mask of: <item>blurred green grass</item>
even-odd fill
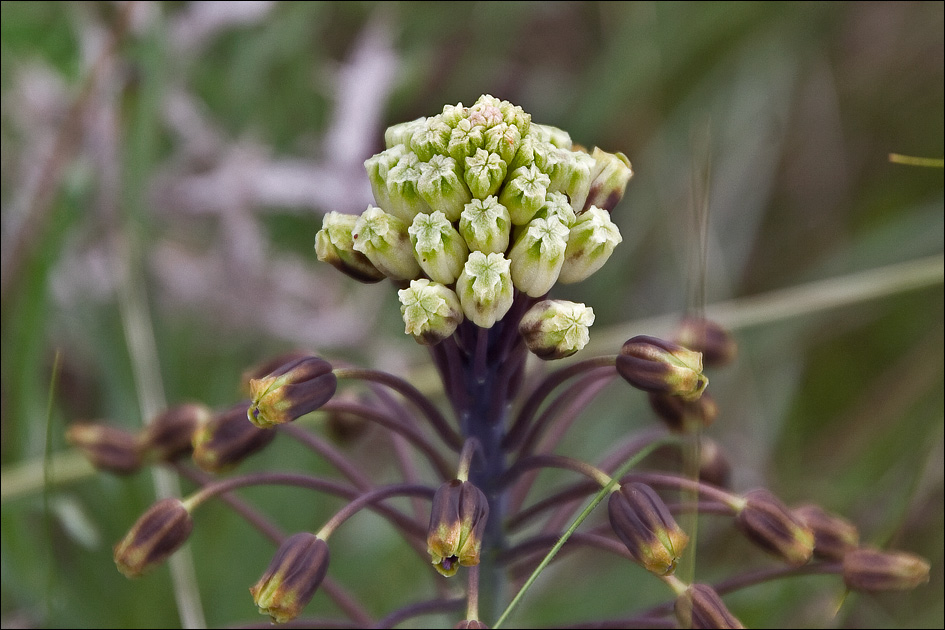
[[[208,17],[200,3],[140,3],[126,16],[121,6],[103,3],[5,2],[0,5],[3,289],[1,378],[3,491],[8,491],[13,469],[43,459],[51,362],[56,351],[64,358],[50,429],[55,453],[64,452],[63,428],[74,419],[105,419],[134,428],[143,420],[116,274],[124,262],[143,295],[155,338],[160,389],[169,402],[197,399],[221,407],[237,399],[240,374],[250,363],[315,339],[330,348],[325,353],[375,366],[420,366],[425,357],[401,332],[392,288],[369,287],[377,314],[362,336],[340,340],[332,314],[370,294],[323,268],[313,257],[312,241],[326,210],[357,210],[365,180],[338,178],[350,207],[260,200],[239,186],[259,176],[268,159],[325,165],[345,74],[363,37],[389,33],[389,53],[396,61],[389,92],[377,104],[384,125],[438,112],[443,103],[474,101],[482,92],[520,103],[536,120],[569,130],[576,141],[629,155],[637,172],[614,218],[625,237],[611,263],[587,282],[564,288],[557,295],[593,305],[599,328],[625,327],[661,314],[678,315],[698,300],[699,244],[691,225],[703,201],[710,212],[704,297],[711,304],[943,253],[943,170],[889,164],[889,152],[941,158],[943,149],[943,3],[277,3],[242,21]],[[861,526],[864,540],[924,554],[932,563],[932,583],[905,595],[848,596],[835,579],[781,581],[731,596],[731,607],[750,627],[943,627],[943,289],[940,281],[875,300],[772,321],[737,330],[741,360],[735,366],[710,377],[723,415],[709,433],[728,450],[738,490],[767,484],[790,503],[812,500],[846,515]],[[113,567],[110,547],[154,498],[154,484],[146,473],[122,480],[100,474],[48,490],[50,510],[44,508],[42,487],[3,502],[2,520],[2,625],[28,627],[173,627],[179,623],[167,569],[127,582]],[[513,618],[513,625],[578,623],[601,615],[621,615],[666,593],[629,564],[587,554],[570,556],[547,575]],[[268,563],[272,549],[221,506],[199,513],[192,546],[207,622],[222,626],[257,619],[246,589]],[[331,576],[365,597],[374,615],[430,595],[435,581],[385,527],[369,515],[338,532],[347,538],[334,548]],[[585,426],[563,450],[594,458],[620,434],[653,421],[640,398],[618,387],[590,409]],[[191,277],[217,269],[213,262],[236,269],[235,278],[281,273],[273,282],[310,297],[318,310],[310,321],[293,315],[300,298],[283,288],[254,301],[235,286],[228,302]],[[741,568],[746,549],[712,520],[701,528],[697,574],[701,580],[729,576]],[[315,526],[338,504],[310,501],[286,489],[246,494],[288,529]],[[187,178],[216,173],[247,151],[242,178],[185,190],[182,211],[166,190]],[[285,439],[248,464],[318,470],[319,463]],[[176,127],[168,104],[187,94],[207,128]],[[8,285],[11,257],[27,216],[43,217]],[[222,196],[236,188],[231,209],[200,212],[213,204],[185,191],[207,190]],[[209,253],[202,266],[174,268],[174,253]],[[316,595],[311,613],[337,614],[324,594]],[[241,216],[259,229],[247,243]],[[366,141],[371,152],[382,144],[380,129]],[[123,30],[110,54],[99,51]]]

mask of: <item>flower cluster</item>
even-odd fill
[[[608,212],[621,198],[632,171],[626,156],[595,149],[590,153],[574,145],[566,131],[536,123],[519,107],[484,94],[473,106],[447,105],[440,114],[391,127],[385,135],[387,149],[365,161],[377,206],[370,206],[358,217],[330,211],[316,237],[317,256],[360,281],[376,281],[385,277],[404,287],[399,292],[406,333],[430,346],[453,334],[464,319],[489,330],[511,310],[515,292],[542,299],[556,282],[578,283],[600,269],[622,239]],[[560,301],[539,302],[528,316],[528,346],[541,357],[550,358],[570,355],[585,346],[594,311],[584,305]]]
[[[351,620],[311,619],[312,625],[383,626],[419,610],[466,611],[456,628],[485,628],[481,616],[501,624],[508,614],[505,576],[540,571],[562,546],[594,546],[636,563],[673,593],[666,604],[618,619],[592,622],[599,627],[674,627],[664,616],[674,613],[680,628],[742,628],[721,598],[727,591],[810,571],[841,574],[848,589],[869,591],[911,589],[928,580],[929,564],[916,556],[861,547],[857,527],[813,504],[791,509],[765,488],[739,492],[728,489],[729,465],[720,447],[702,434],[719,416],[703,371],[735,360],[736,342],[726,330],[702,318],[685,318],[672,340],[642,335],[629,339],[615,354],[576,361],[542,378],[525,379],[527,352],[547,360],[570,356],[585,347],[594,313],[582,304],[546,298],[556,282],[576,282],[599,270],[622,238],[610,215],[632,173],[625,156],[577,148],[563,130],[534,123],[521,108],[485,95],[471,107],[446,106],[440,114],[389,128],[386,150],[365,162],[377,202],[358,217],[330,212],[316,238],[317,255],[360,282],[391,280],[398,289],[406,332],[428,347],[453,417],[401,377],[374,370],[337,365],[303,352],[280,356],[245,374],[249,400],[215,412],[199,405],[181,405],[158,416],[139,436],[100,424],[74,426],[68,436],[99,468],[128,475],[147,463],[168,464],[199,486],[187,499],[164,498],[145,513],[113,551],[121,572],[134,578],[159,563],[184,544],[194,526],[193,512],[212,497],[225,501],[279,546],[271,563],[250,591],[259,611],[280,623],[296,619],[322,584]],[[378,623],[330,578],[329,541],[335,529],[364,508],[382,515],[441,576],[468,575],[463,598],[440,596],[421,605],[407,605]],[[645,393],[663,428],[629,434],[595,465],[556,453],[557,444],[598,392],[620,379]],[[677,568],[691,559],[696,540],[675,519],[691,510],[726,516],[729,525],[782,566],[713,585],[679,578]],[[404,482],[376,485],[348,455],[295,421],[316,411],[339,423],[376,424],[416,450],[431,466],[435,479],[420,479],[408,456],[396,448]],[[349,502],[316,531],[285,536],[276,525],[231,495],[240,488],[259,484],[293,486],[346,498]],[[344,478],[339,480],[292,472],[265,472],[217,478],[272,442],[281,433],[314,450]],[[586,478],[524,506],[538,469],[565,468]],[[662,447],[695,459],[693,475],[653,466],[643,457]],[[591,509],[606,498],[608,520],[588,533],[573,533]],[[387,501],[397,496],[431,504],[412,513]],[[362,381],[370,387],[360,397],[339,389],[340,381]],[[589,509],[575,519],[574,498],[590,498]],[[526,529],[549,510],[554,512],[543,527]],[[183,462],[189,453],[199,472]]]

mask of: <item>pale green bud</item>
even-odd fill
[[[468,118],[469,110],[460,102],[455,105],[445,104],[440,115],[441,120],[451,128],[455,128],[460,121]]]
[[[523,140],[519,129],[504,122],[495,126],[488,129],[485,134],[484,148],[492,153],[496,153],[507,163],[511,162]]]
[[[593,324],[595,318],[593,309],[582,304],[561,300],[545,300],[536,304],[524,314],[519,325],[519,331],[529,350],[544,360],[550,360],[568,357],[585,347],[589,340],[588,328]]]
[[[452,129],[438,116],[427,118],[422,128],[418,129],[411,138],[410,147],[422,161],[427,161],[437,154],[446,154]]]
[[[458,121],[452,130],[448,144],[448,153],[459,164],[465,164],[466,158],[475,154],[477,149],[482,148],[485,137],[485,130],[484,126],[474,125],[467,117]]]
[[[353,231],[358,220],[357,216],[335,212],[329,212],[323,218],[322,229],[316,234],[315,250],[319,260],[330,264],[347,275],[357,280],[368,283],[380,281],[385,277],[364,254],[354,249]]]
[[[523,167],[529,167],[535,164],[535,158],[534,154],[536,145],[542,144],[535,134],[531,133],[523,138],[516,154],[508,165],[509,170],[514,172]]]
[[[570,229],[577,222],[577,217],[566,195],[560,192],[547,192],[544,203],[539,209],[534,218],[549,218],[554,217],[560,220],[564,225]]]
[[[426,279],[411,280],[409,288],[397,291],[401,304],[401,311],[405,324],[405,332],[413,336],[417,342],[426,345],[433,345],[452,335],[464,318],[462,307],[456,294],[446,286]]]
[[[376,202],[379,207],[388,208],[390,203],[387,185],[387,177],[389,172],[407,152],[407,148],[401,143],[367,159],[364,163]]]
[[[441,212],[451,221],[458,220],[465,204],[471,200],[472,196],[461,176],[456,162],[453,158],[442,155],[434,155],[428,162],[420,163],[421,175],[418,184],[418,192],[432,210]]]
[[[481,328],[490,328],[509,311],[513,302],[514,293],[510,269],[510,261],[500,253],[484,254],[475,250],[470,255],[456,284],[456,290],[466,317]]]
[[[461,273],[468,254],[466,243],[460,234],[442,212],[437,211],[430,214],[417,214],[408,230],[417,260],[423,270],[432,280],[444,284],[452,284]]]
[[[377,269],[393,280],[409,280],[417,277],[420,272],[420,267],[415,259],[406,224],[396,217],[370,205],[358,219],[353,232],[354,249],[364,254]]]
[[[548,175],[541,172],[535,165],[528,167],[521,167],[514,172],[512,178],[502,189],[498,200],[508,209],[513,225],[525,225],[530,221],[545,202],[546,193],[551,181]]]
[[[568,132],[554,126],[534,123],[531,124],[530,131],[542,142],[546,142],[563,149],[571,149],[573,145],[571,138]]]
[[[470,109],[469,117],[471,122],[476,125],[481,125],[487,129],[502,123],[504,117],[501,108],[501,101],[490,95],[482,95]]]
[[[622,240],[619,230],[611,220],[608,212],[592,205],[588,210],[579,216],[568,237],[565,259],[558,280],[565,284],[578,282],[587,278],[603,266],[612,254],[614,249]]]
[[[508,101],[503,101],[499,104],[499,108],[503,115],[503,120],[508,124],[517,127],[523,139],[529,133],[531,121],[531,116],[520,107],[512,104]]]
[[[608,211],[612,210],[622,198],[627,184],[633,173],[631,165],[627,156],[620,152],[613,154],[601,150],[595,146],[592,156],[595,160],[595,165],[590,174],[591,183],[588,196],[585,202],[585,208],[593,205]]]
[[[569,229],[556,218],[533,220],[518,237],[509,254],[511,262],[511,274],[515,288],[532,297],[540,297],[546,294],[557,280],[564,261]]]
[[[475,199],[465,205],[459,221],[459,231],[470,249],[487,253],[504,253],[507,249],[509,244],[511,227],[511,219],[507,208],[501,204],[495,196],[490,196],[483,200]]]
[[[418,156],[412,152],[407,152],[398,160],[397,164],[389,170],[386,181],[390,206],[384,210],[408,223],[419,213],[431,211],[430,207],[419,194],[418,187],[422,173]]]
[[[596,163],[593,157],[582,151],[569,151],[561,150],[557,153],[564,159],[556,165],[551,176],[552,182],[548,190],[564,192],[568,195],[572,207],[575,212],[581,212],[585,207],[586,200],[590,189],[591,173]]]
[[[507,171],[507,163],[497,154],[488,152],[482,149],[477,149],[475,155],[465,158],[466,167],[464,178],[473,196],[479,199],[483,199],[497,192],[505,178]]]
[[[425,116],[411,121],[397,124],[387,128],[385,132],[385,144],[388,149],[400,144],[409,147],[413,135],[422,128],[426,120]]]

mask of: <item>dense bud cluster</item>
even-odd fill
[[[556,282],[573,283],[587,278],[604,264],[622,238],[608,211],[619,201],[632,171],[626,156],[595,149],[590,153],[573,145],[566,131],[532,122],[529,114],[508,102],[484,94],[473,106],[447,105],[440,114],[390,127],[385,135],[387,149],[365,161],[377,206],[370,206],[358,217],[333,212],[326,215],[315,242],[318,258],[367,283],[385,276],[405,288],[400,293],[406,333],[430,346],[451,335],[464,318],[481,328],[490,328],[508,312],[517,293],[541,299]],[[577,350],[572,340],[569,347],[551,351],[541,343],[544,353],[565,356]],[[590,324],[592,317],[581,317],[583,327]]]

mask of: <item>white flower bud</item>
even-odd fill
[[[451,221],[458,220],[465,204],[471,200],[472,196],[469,191],[459,172],[456,161],[452,158],[441,155],[434,155],[429,162],[420,164],[421,174],[418,184],[418,192],[432,210],[441,212]]]
[[[413,336],[419,344],[434,345],[452,334],[463,320],[463,310],[457,295],[446,286],[424,279],[411,280],[409,288],[398,291],[398,296],[402,305],[401,310],[405,325],[405,332]]]
[[[437,211],[430,214],[417,214],[408,230],[417,260],[423,270],[432,280],[444,284],[452,284],[461,273],[468,254],[468,250],[465,241],[442,212]]]
[[[387,128],[385,132],[385,144],[388,149],[400,144],[404,145],[409,148],[413,135],[422,128],[426,120],[424,116],[419,118],[408,122],[397,124]]]
[[[565,259],[558,280],[565,284],[578,282],[587,278],[603,266],[612,254],[614,249],[622,240],[619,230],[611,220],[608,212],[592,205],[588,210],[579,216],[569,235]]]
[[[398,161],[396,165],[390,168],[386,180],[389,202],[389,208],[384,209],[407,223],[411,222],[414,216],[421,212],[431,212],[430,207],[419,194],[418,187],[422,173],[418,156],[411,151],[404,154]]]
[[[499,202],[495,196],[490,196],[483,200],[475,199],[465,205],[459,221],[459,232],[465,240],[470,250],[488,253],[504,253],[508,248],[511,229],[511,220],[508,210]]]
[[[390,203],[387,185],[387,177],[389,172],[407,152],[407,148],[403,144],[399,144],[369,158],[364,162],[376,203],[380,207],[386,209],[390,207]]]
[[[511,273],[515,288],[533,297],[540,297],[546,294],[557,280],[564,261],[569,230],[558,218],[538,219],[532,221],[517,239],[509,254],[511,262]]]
[[[502,189],[498,200],[508,209],[513,225],[525,225],[531,220],[544,203],[547,189],[551,181],[549,176],[539,171],[537,167],[533,165],[529,167],[520,167]]]
[[[510,261],[499,253],[484,254],[472,251],[456,284],[456,290],[466,317],[481,328],[490,328],[507,313],[513,303],[514,293],[510,270]]]
[[[315,247],[317,256],[320,261],[327,262],[351,277],[363,282],[377,282],[385,277],[364,254],[354,249],[354,240],[352,235],[359,217],[337,212],[329,212],[324,216],[321,230],[317,233]]]
[[[595,318],[593,309],[582,304],[561,300],[545,300],[536,304],[524,314],[519,325],[519,331],[530,351],[545,360],[559,359],[572,355],[585,347],[589,340],[588,328],[593,324]]]
[[[353,230],[354,249],[364,254],[378,270],[388,277],[395,280],[409,280],[417,277],[421,270],[416,260],[407,230],[407,226],[404,222],[376,207],[370,206],[358,219]]]
[[[506,162],[497,154],[488,152],[483,149],[477,149],[475,155],[465,158],[466,168],[464,176],[465,181],[474,197],[481,199],[495,194],[499,189],[506,176],[507,170]]]

